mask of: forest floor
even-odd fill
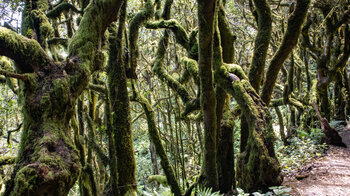
[[[348,147],[348,149],[334,146],[330,146],[326,154],[312,161],[305,166],[289,176],[285,177],[283,185],[292,188],[291,195],[300,196],[345,196],[350,195],[350,131],[339,134],[343,137],[343,141]]]

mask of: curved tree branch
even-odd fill
[[[16,160],[16,157],[4,156],[5,157],[0,157],[0,167],[4,165],[7,165],[14,164]]]
[[[137,43],[138,38],[139,34],[139,30],[143,23],[150,19],[152,16],[154,11],[153,8],[152,2],[151,0],[147,0],[145,4],[145,7],[138,13],[137,13],[135,17],[131,20],[129,28],[129,37],[130,57],[130,71],[127,72],[127,77],[130,78],[137,78],[136,73],[137,64],[137,60],[139,53]]]
[[[80,11],[71,4],[66,2],[62,2],[64,3],[61,3],[54,7],[52,10],[48,11],[49,12],[45,15],[49,18],[56,18],[60,16],[63,12],[71,10],[74,12],[79,13],[83,13]]]
[[[175,35],[177,42],[183,46],[187,51],[190,49],[189,40],[188,34],[187,33],[183,27],[176,21],[178,20],[171,19],[169,20],[165,20],[153,22],[146,23],[145,27],[151,29],[165,28],[168,29],[172,30]]]
[[[287,30],[284,35],[282,42],[279,48],[273,57],[268,68],[264,82],[263,88],[261,96],[262,99],[266,104],[268,106],[270,102],[272,95],[273,89],[277,80],[277,76],[284,62],[287,58],[293,49],[296,45],[299,37],[302,25],[306,17],[308,8],[311,0],[297,0],[296,8],[288,20],[288,25]]]
[[[0,55],[5,56],[14,60],[18,67],[21,72],[26,73],[38,71],[39,68],[38,65],[42,66],[46,66],[51,64],[52,60],[47,56],[44,50],[43,50],[38,42],[32,39],[29,39],[10,30],[6,28],[0,27]]]
[[[250,67],[248,77],[249,75],[249,80],[251,84],[256,91],[259,91],[260,86],[263,79],[265,64],[267,52],[271,37],[272,27],[272,21],[270,8],[268,2],[265,0],[253,0],[256,8],[257,14],[258,32],[255,40],[254,53],[252,61]]]

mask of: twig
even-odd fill
[[[27,79],[27,77],[21,74],[18,74],[14,73],[4,70],[0,69],[0,74],[6,76],[6,77],[10,77],[22,80],[22,81],[26,81]]]

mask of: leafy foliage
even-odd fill
[[[277,150],[277,155],[279,159],[282,166],[282,172],[288,175],[308,162],[314,158],[320,157],[327,149],[327,144],[321,143],[321,139],[324,135],[320,129],[312,129],[309,134],[306,132],[298,129],[299,137],[294,137],[289,139],[290,145],[286,146],[280,146]]]

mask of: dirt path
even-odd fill
[[[292,188],[291,194],[297,196],[350,196],[350,149],[340,148],[341,147],[330,146],[329,150],[327,151],[326,155],[313,161],[297,172],[291,176],[285,178],[284,185]],[[344,137],[343,142],[350,146],[350,144],[348,144],[350,136],[350,132],[341,135]]]

